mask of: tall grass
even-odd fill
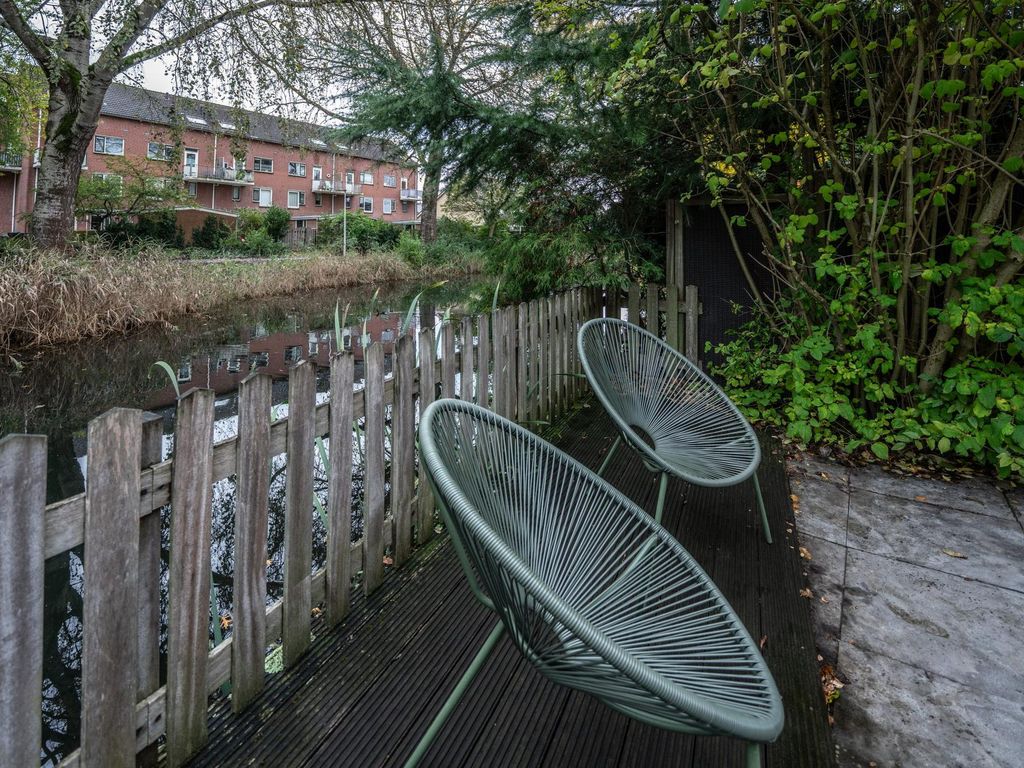
[[[160,249],[143,247],[132,251],[113,251],[97,246],[84,249],[73,257],[28,250],[8,256],[0,265],[0,356],[36,347],[64,344],[115,333],[122,333],[146,324],[169,323],[184,315],[202,313],[222,304],[256,298],[347,286],[417,280],[434,280],[460,270],[448,265],[430,265],[414,268],[395,254],[381,253],[346,257],[317,253],[301,258],[253,262],[195,263],[181,260]]]

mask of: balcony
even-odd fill
[[[183,178],[188,181],[192,181],[204,183],[212,183],[231,186],[250,186],[254,184],[253,174],[251,170],[217,167],[203,167],[187,165],[183,169]]]
[[[347,184],[339,181],[335,181],[327,179],[314,179],[312,182],[312,192],[319,194],[347,194],[348,196],[361,194],[361,185],[352,183]]]
[[[15,172],[20,172],[23,158],[21,154],[7,151],[2,151],[0,154],[0,171]]]
[[[422,190],[412,189],[402,189],[400,192],[400,201],[422,201]]]

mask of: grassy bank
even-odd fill
[[[127,331],[147,324],[172,322],[183,315],[203,313],[219,305],[248,299],[348,286],[416,280],[431,281],[476,271],[472,263],[413,266],[394,253],[351,254],[344,259],[334,254],[311,252],[300,258],[247,262],[191,263],[159,248],[145,248],[128,253],[96,248],[70,257],[27,251],[7,258],[0,266],[0,356]]]

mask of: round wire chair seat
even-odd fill
[[[755,742],[773,741],[784,725],[780,695],[758,649],[732,608],[702,568],[659,523],[597,475],[536,435],[478,406],[456,400],[439,400],[425,409],[420,426],[421,455],[460,560],[476,596],[499,614],[502,624],[524,655],[550,680],[595,696],[611,707],[650,725],[696,734],[727,734]]]
[[[630,444],[639,451],[649,466],[669,472],[689,482],[706,486],[726,486],[740,483],[753,475],[762,458],[759,443],[751,425],[716,383],[683,355],[649,332],[625,321],[609,318],[600,318],[586,322],[578,333],[578,348],[585,373],[600,401]]]

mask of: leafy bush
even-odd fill
[[[423,266],[424,258],[424,248],[420,239],[414,235],[405,231],[401,231],[397,247],[397,251],[404,261],[415,267]]]
[[[318,224],[318,241],[324,244],[340,244],[343,240],[346,225],[349,245],[361,253],[365,253],[375,248],[391,250],[397,247],[401,236],[401,230],[386,222],[375,219],[359,211],[337,214],[323,217]]]
[[[288,230],[291,220],[291,216],[287,210],[276,206],[271,206],[264,215],[264,228],[268,236],[275,241],[279,241],[283,240]]]
[[[222,244],[231,234],[230,228],[225,225],[219,217],[211,214],[204,219],[202,226],[194,228],[192,235],[192,245],[197,248],[203,248],[211,250],[218,250]]]
[[[271,237],[263,227],[246,231],[238,230],[230,235],[223,243],[223,247],[232,250],[236,250],[253,257],[264,257],[281,253],[286,249],[284,245]]]
[[[176,248],[181,248],[184,244],[184,235],[177,223],[175,210],[161,210],[138,215],[137,223],[124,219],[110,219],[101,235],[102,239],[111,246],[120,247],[144,241]]]
[[[242,208],[238,210],[238,217],[236,220],[236,232],[243,234],[263,228],[265,223],[265,216],[259,209]]]

